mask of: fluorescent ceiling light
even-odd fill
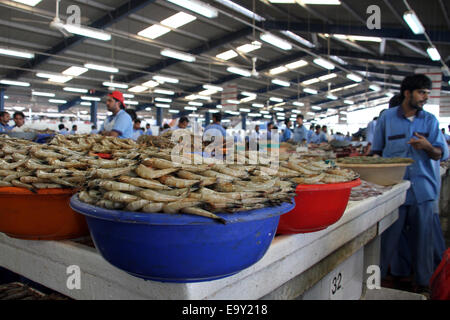
[[[63,90],[66,91],[73,92],[82,93],[86,93],[89,91],[86,89],[80,88],[68,87],[64,87]]]
[[[255,100],[257,98],[256,94],[252,96],[247,96],[247,97],[240,100],[241,103],[244,103]]]
[[[155,89],[154,92],[156,93],[168,95],[173,95],[176,93],[173,91],[162,89]]]
[[[46,79],[53,77],[58,76],[58,74],[44,73],[39,72],[35,74],[37,75],[35,76],[42,78],[48,78]]]
[[[309,115],[313,115],[314,116],[317,114],[314,112],[308,112],[305,114]]]
[[[268,119],[272,119],[272,116],[270,115],[264,115],[263,117]]]
[[[55,94],[53,93],[46,92],[32,91],[31,94],[36,96],[51,97],[55,97]]]
[[[167,111],[170,113],[178,113],[181,111],[177,110],[175,110],[171,109]]]
[[[228,67],[227,70],[228,72],[238,74],[245,77],[249,77],[251,76],[251,72],[248,70],[243,69],[235,67]]]
[[[283,99],[276,97],[270,97],[269,100],[275,102],[283,102]]]
[[[203,103],[199,102],[191,101],[188,102],[189,105],[198,106],[203,106]]]
[[[151,39],[155,39],[171,31],[170,28],[165,27],[157,24],[155,24],[151,26],[138,32],[138,35],[144,37]]]
[[[80,25],[72,24],[64,24],[63,28],[67,31],[74,34],[79,35],[104,41],[109,41],[111,38],[111,34],[108,33],[102,30],[89,27]]]
[[[157,86],[160,84],[157,82],[152,80],[148,80],[150,81],[147,81],[143,83],[142,82],[142,86],[152,88]]]
[[[195,111],[198,109],[195,107],[185,106],[184,109],[187,110]]]
[[[348,36],[349,40],[355,41],[359,41],[374,42],[380,43],[383,40],[379,37],[361,36]]]
[[[301,111],[295,109],[291,110],[292,113],[296,113],[297,114],[301,113]]]
[[[257,96],[255,93],[243,91],[242,90],[241,95],[242,95],[250,97]]]
[[[27,52],[22,50],[18,50],[6,48],[4,47],[0,47],[0,55],[10,56],[20,58],[30,59],[34,58],[35,55],[32,53]]]
[[[241,52],[247,53],[261,48],[262,44],[261,43],[257,41],[253,41],[251,44],[247,44],[237,47],[236,49]]]
[[[51,103],[61,104],[66,103],[68,102],[66,100],[56,99],[49,99],[48,101]]]
[[[246,112],[247,113],[251,112],[251,109],[245,108],[240,108],[239,111],[242,112]]]
[[[35,6],[43,0],[11,0],[15,2],[20,3],[31,6]]]
[[[204,90],[200,92],[199,91],[199,95],[205,96],[209,96],[218,92],[216,90],[208,89],[209,90]]]
[[[301,107],[302,106],[304,106],[304,103],[295,101],[295,102],[292,103],[293,105]]]
[[[275,107],[282,106],[286,104],[286,102],[281,102],[279,103],[278,103],[274,105]]]
[[[215,56],[218,58],[224,60],[229,60],[233,58],[238,56],[238,54],[233,50],[230,50],[223,52]]]
[[[275,107],[272,109],[275,111],[284,111],[284,109],[283,108]]]
[[[138,101],[130,100],[124,100],[124,103],[127,105],[138,105],[139,103]]]
[[[248,116],[253,117],[261,117],[261,114],[259,113],[248,113]]]
[[[304,88],[303,91],[310,94],[314,94],[313,95],[318,93],[318,91],[313,89],[308,88]]]
[[[214,0],[217,2],[235,11],[240,13],[249,18],[254,19],[257,21],[265,21],[266,19],[259,15],[229,0]]]
[[[279,74],[285,72],[289,70],[288,68],[284,66],[279,66],[281,67],[277,67],[270,70],[269,73],[273,75]]]
[[[338,98],[338,97],[331,94],[328,94],[326,97],[331,100],[337,100]]]
[[[382,89],[377,85],[370,85],[369,88],[374,91],[379,91]]]
[[[308,65],[308,62],[307,62],[303,60],[300,60],[293,62],[285,65],[285,67],[286,67],[291,70]]]
[[[318,106],[312,106],[311,109],[316,110],[321,110],[322,108]]]
[[[218,15],[218,10],[213,7],[202,2],[195,0],[168,0],[168,1],[192,11],[204,16],[208,18],[216,18]]]
[[[150,107],[146,107],[145,110],[146,111],[151,111],[151,108]]]
[[[125,93],[123,95],[124,98],[133,98],[136,97],[132,94],[129,94]]]
[[[241,102],[239,100],[229,99],[225,101],[228,103],[231,104],[238,104]]]
[[[302,82],[303,85],[308,85],[316,83],[320,81],[318,78],[313,78]]]
[[[157,81],[163,83],[167,82],[168,83],[178,83],[179,81],[178,79],[164,76],[160,76],[156,75],[158,76],[153,76],[152,78]]]
[[[92,101],[101,101],[101,98],[97,97],[89,96],[81,96],[82,101],[83,100]]]
[[[4,80],[0,80],[0,84],[10,85],[15,86],[21,86],[26,87],[30,86],[30,83],[19,81],[3,79]]]
[[[128,85],[124,84],[109,82],[103,82],[102,85],[108,87],[112,87],[116,88],[127,89],[128,87]]]
[[[84,64],[84,67],[95,70],[100,71],[112,73],[116,73],[119,72],[119,69],[111,66],[108,66],[91,63],[88,63]]]
[[[290,50],[292,49],[292,45],[288,42],[272,34],[268,33],[263,33],[260,35],[260,39],[272,45],[284,50]]]
[[[304,4],[321,5],[339,5],[341,4],[340,0],[299,0]]]
[[[157,97],[156,96],[155,101],[168,103],[172,102],[172,99],[168,98],[165,98]]]
[[[262,114],[270,114],[270,112],[268,111],[263,110],[259,112]]]
[[[206,85],[203,85],[203,88],[208,90],[223,91],[223,88],[221,87],[208,84],[204,84]]]
[[[324,81],[332,79],[338,76],[334,73],[330,73],[332,74],[329,74],[322,76],[318,78],[320,81]]]
[[[427,50],[428,55],[430,56],[431,60],[436,61],[440,61],[441,59],[441,57],[438,51],[435,47],[428,47]]]
[[[80,75],[88,71],[88,69],[83,67],[72,66],[62,72],[62,74],[70,76],[75,76],[75,77]]]
[[[417,35],[418,34],[424,34],[425,30],[424,26],[422,24],[417,16],[414,11],[406,11],[403,16],[403,18],[410,28],[413,33]]]
[[[285,87],[290,87],[290,82],[284,81],[280,79],[272,79],[272,81],[271,82],[277,85]]]
[[[282,3],[289,4],[296,3],[296,0],[268,0],[268,2],[273,3]]]
[[[324,68],[329,70],[333,70],[335,68],[334,64],[333,64],[330,62],[321,58],[317,58],[312,61],[316,64]]]
[[[339,57],[334,55],[331,55],[330,58],[335,61],[343,65],[347,65],[348,63]]]
[[[182,12],[177,12],[179,13],[173,15],[168,18],[161,21],[160,23],[165,26],[176,29],[180,27],[197,19],[195,16]]]
[[[170,108],[170,105],[168,104],[164,104],[156,103],[155,106],[161,108]]]
[[[350,104],[350,105],[354,104],[354,101],[350,100],[344,100],[345,105],[346,104]]]
[[[255,103],[251,105],[254,107],[259,108],[264,108],[264,104],[261,104]]]
[[[92,105],[91,102],[90,102],[84,101],[86,102],[81,102],[80,105],[85,106],[91,106]]]
[[[363,79],[363,78],[357,75],[349,73],[349,74],[346,75],[347,78],[353,81],[357,82],[361,82]]]
[[[196,99],[204,100],[208,100],[209,102],[210,98],[211,97],[206,96],[191,94],[193,95],[189,95],[184,98],[187,100],[198,100]]]
[[[128,90],[128,91],[136,93],[140,93],[145,91],[148,90],[148,87],[144,86],[138,86],[140,85],[136,86],[135,86],[129,89]]]
[[[213,109],[209,109],[208,112],[211,113],[218,113],[221,111],[219,110]]]
[[[298,35],[290,31],[286,30],[285,31],[281,31],[281,33],[282,33],[288,37],[302,44],[307,47],[312,48],[316,47],[315,46],[314,44]]]
[[[64,76],[60,75],[58,76],[53,76],[49,78],[48,77],[48,81],[58,83],[65,83],[69,81],[74,78],[71,76]]]
[[[161,55],[175,59],[184,61],[188,62],[192,62],[196,61],[196,57],[190,54],[170,49],[162,49],[160,53]]]

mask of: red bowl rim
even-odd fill
[[[360,185],[361,183],[360,177],[356,179],[351,181],[339,183],[321,184],[308,184],[310,185],[301,184],[297,185],[296,190],[297,191],[328,191],[353,188]]]
[[[68,194],[73,194],[77,192],[77,190],[68,188],[68,189],[55,188],[43,189],[39,189],[38,188],[37,193],[33,193],[33,192],[25,188],[15,187],[0,187],[0,196],[1,194],[20,195],[47,195]]]

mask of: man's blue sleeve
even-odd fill
[[[449,155],[448,145],[447,144],[442,133],[439,128],[439,124],[436,118],[433,118],[431,125],[430,136],[429,134],[428,140],[434,148],[435,147],[440,148],[442,151],[441,161],[444,161],[448,159]]]
[[[384,148],[385,140],[385,117],[383,113],[378,120],[373,134],[373,140],[372,151],[382,152]]]

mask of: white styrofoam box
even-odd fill
[[[360,248],[357,252],[343,262],[310,289],[304,293],[303,300],[352,300],[359,299],[362,293],[363,268],[364,248]]]

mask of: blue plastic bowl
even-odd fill
[[[262,258],[269,246],[275,234],[281,214],[291,211],[296,204],[284,203],[280,206],[261,209],[232,214],[217,214],[228,221],[225,225],[205,217],[181,214],[141,213],[110,210],[83,203],[75,195],[71,198],[70,206],[79,213],[85,215],[95,246],[106,260],[114,266],[140,278],[165,282],[194,282],[214,280],[232,275],[252,265]]]

